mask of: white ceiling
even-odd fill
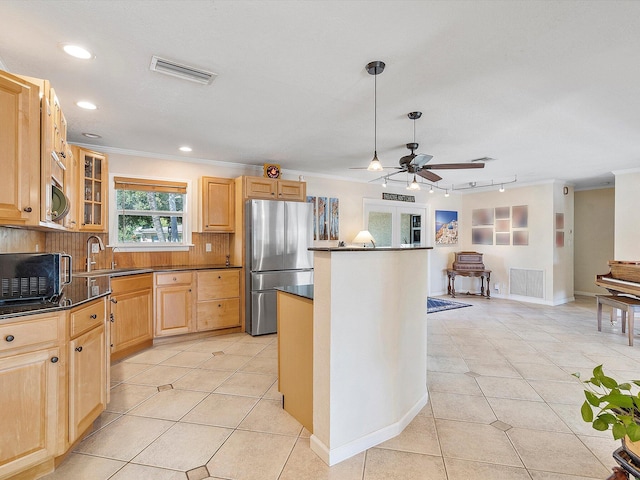
[[[378,175],[349,167],[366,167],[374,153],[374,79],[364,68],[372,60],[383,60],[388,67],[377,78],[377,152],[384,165],[397,166],[400,157],[409,153],[404,144],[413,140],[413,125],[406,113],[418,110],[424,114],[416,123],[417,152],[433,154],[432,163],[462,162],[485,156],[496,158],[482,170],[443,170],[441,185],[517,179],[525,183],[556,179],[570,182],[580,189],[614,181],[611,172],[640,167],[640,1],[353,1],[61,0],[1,0],[0,5],[0,62],[11,72],[50,79],[60,99],[69,125],[69,141],[138,152],[256,165],[269,161],[280,163],[283,169],[371,181]],[[212,85],[205,86],[149,71],[152,54],[218,73]],[[59,46],[64,43],[79,43],[93,51],[95,58],[84,62],[65,55]],[[95,111],[83,111],[74,105],[77,100],[91,100],[100,107]],[[100,133],[100,140],[88,140],[81,132]],[[177,147],[187,144],[194,150],[182,155]]]

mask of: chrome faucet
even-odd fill
[[[87,272],[91,272],[91,266],[96,264],[96,262],[92,260],[92,251],[91,253],[92,248],[93,240],[97,240],[99,248],[99,250],[104,251],[105,247],[103,242],[101,238],[96,235],[90,235],[87,240]]]

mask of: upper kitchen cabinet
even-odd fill
[[[202,232],[220,232],[227,233],[234,232],[235,226],[235,183],[233,179],[210,177],[202,177],[201,182],[202,204]]]
[[[78,229],[81,231],[106,232],[108,228],[108,186],[107,159],[106,155],[75,146],[71,149],[78,165],[78,191],[80,195],[78,199],[78,208],[77,212],[79,223]]]
[[[0,225],[38,225],[40,217],[39,193],[40,183],[40,151],[39,147],[40,137],[39,89],[37,85],[0,70],[0,143],[0,164],[3,178],[0,193]]]
[[[306,183],[297,181],[277,179],[273,179],[262,177],[245,176],[243,179],[243,195],[244,199],[270,199],[296,201],[306,201]]]

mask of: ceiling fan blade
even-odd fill
[[[418,170],[417,174],[422,177],[432,182],[437,182],[443,179],[442,178],[442,177],[428,170]]]
[[[450,164],[434,164],[426,165],[422,168],[431,170],[434,169],[469,169],[484,168],[484,163],[452,163]]]
[[[417,154],[415,158],[413,163],[418,166],[422,166],[429,162],[433,157],[432,155],[424,154]]]

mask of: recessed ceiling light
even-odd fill
[[[191,152],[192,150],[192,148],[187,146],[183,146],[179,148],[180,151],[185,152]]]
[[[65,52],[70,55],[76,58],[83,59],[90,59],[94,57],[91,52],[82,47],[75,45],[66,44],[62,47]]]
[[[86,101],[78,101],[76,104],[78,107],[89,110],[93,110],[97,109],[97,106],[94,104],[90,102]]]
[[[83,132],[82,135],[88,138],[95,139],[102,138],[101,135],[93,133],[85,132]]]

